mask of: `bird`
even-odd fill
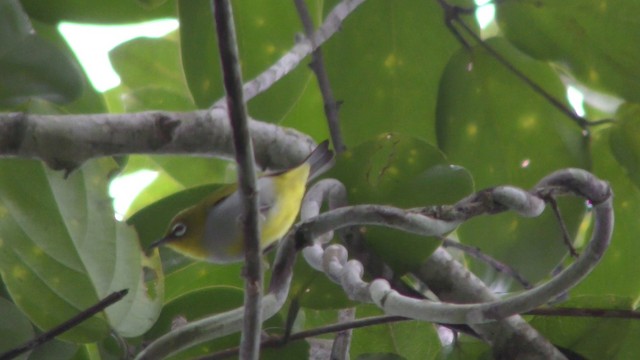
[[[193,259],[219,264],[244,261],[244,235],[240,219],[243,213],[243,208],[237,182],[217,189],[194,205],[179,212],[171,221],[163,237],[149,245],[149,250],[163,245]],[[257,184],[260,237],[260,245],[262,250],[268,249],[287,233],[297,217],[308,182],[328,170],[334,163],[334,153],[329,148],[329,142],[325,140],[315,148],[301,164],[282,171],[267,173],[257,179]]]

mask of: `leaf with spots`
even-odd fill
[[[405,135],[387,133],[365,142],[341,155],[329,176],[340,179],[346,185],[350,204],[384,204],[405,208],[454,203],[471,193],[473,189],[473,181],[469,173],[463,168],[450,164],[442,152],[430,144],[419,139]],[[400,274],[423,262],[441,243],[437,238],[419,236],[381,227],[366,229],[367,244],[386,262]]]
[[[578,126],[514,76],[481,47],[476,47],[469,51],[461,51],[452,57],[441,79],[437,116],[437,128],[438,144],[452,162],[463,166],[471,172],[478,189],[505,184],[528,188],[553,171],[568,167],[589,168],[588,140]],[[460,227],[458,234],[463,242],[476,246],[519,270],[529,281],[536,281],[547,274],[566,253],[558,223],[548,208],[540,218],[524,219],[511,213],[473,219]],[[516,50],[503,39],[493,37],[487,43],[505,57],[516,67],[558,99],[564,99],[564,88],[555,72],[546,64],[532,59]],[[571,234],[575,234],[585,208],[584,203],[576,199],[561,198],[561,211]]]
[[[4,353],[18,347],[31,340],[34,336],[34,331],[32,326],[27,317],[12,303],[4,298],[0,297],[0,319],[2,319],[2,323],[0,323],[0,354]],[[25,360],[29,358],[29,352],[15,358],[19,360]]]
[[[336,37],[323,46],[327,70],[337,100],[341,101],[340,112],[341,126],[347,146],[354,146],[383,132],[392,132],[406,134],[435,143],[434,128],[438,81],[450,56],[461,46],[445,25],[442,10],[436,1],[404,0],[400,1],[369,1],[355,11],[343,25]],[[472,6],[474,1],[460,0],[460,5]],[[476,27],[472,17],[469,26]]]
[[[0,165],[0,273],[10,295],[21,310],[41,329],[50,329],[94,304],[114,291],[129,289],[129,294],[121,301],[62,335],[64,340],[76,342],[94,342],[107,336],[112,328],[122,336],[131,337],[141,335],[152,325],[159,313],[163,291],[161,281],[143,282],[142,255],[133,229],[115,221],[110,199],[107,195],[107,186],[110,175],[117,169],[112,159],[105,159],[88,162],[65,179],[62,173],[49,170],[40,162],[28,160],[1,160]],[[160,272],[159,263],[147,264],[153,271]]]
[[[555,62],[567,70],[580,81],[596,90],[605,91],[635,102],[640,102],[640,84],[637,80],[640,76],[640,46],[640,22],[638,16],[640,12],[640,1],[624,1],[614,2],[603,0],[522,0],[520,1],[505,1],[497,3],[497,19],[501,29],[509,40],[521,50],[538,59]]]
[[[429,360],[442,359],[442,345],[435,326],[431,323],[413,320],[370,326],[353,330],[353,336],[350,351],[352,358],[365,359],[387,359],[391,360],[402,359],[422,359]],[[380,310],[370,305],[358,307],[357,314],[358,318],[382,315]]]
[[[291,2],[235,2],[233,9],[242,66],[243,77],[246,82],[263,72],[295,44],[295,37],[301,30],[300,20]],[[189,88],[195,102],[199,108],[207,108],[224,95],[221,70],[214,26],[211,14],[210,1],[205,0],[178,1],[178,10],[181,27],[180,33],[182,61]],[[278,121],[285,117],[288,112],[299,100],[300,95],[309,84],[312,74],[308,68],[301,66],[298,70],[281,80],[265,93],[249,102],[249,109],[252,116],[267,121]],[[317,18],[322,7],[320,1],[315,0],[308,3],[312,17]],[[312,95],[321,104],[318,90],[316,88]],[[321,112],[321,107],[316,107]]]

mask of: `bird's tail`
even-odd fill
[[[305,161],[310,167],[308,182],[312,180],[316,177],[322,174],[332,167],[335,163],[334,154],[329,148],[329,141],[325,140],[316,147],[310,154]]]

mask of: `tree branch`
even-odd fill
[[[314,50],[312,54],[312,59],[310,67],[316,76],[323,99],[324,103],[324,109],[328,124],[334,149],[338,155],[347,149],[342,138],[339,121],[339,104],[335,99],[330,84],[328,75],[324,66],[323,54],[321,49],[317,44],[313,42],[313,23],[304,0],[294,0],[295,5],[302,23],[306,37],[311,40]]]
[[[127,114],[49,115],[14,113],[0,113],[0,157],[16,157],[38,159],[45,162],[53,169],[71,171],[89,159],[98,157],[131,154],[216,156],[231,159],[234,155],[231,128],[228,115],[224,109],[215,109],[211,111],[200,111],[180,113],[155,111]],[[310,137],[297,131],[258,121],[252,120],[249,124],[255,149],[257,163],[264,168],[284,169],[301,162],[316,145]]]
[[[369,284],[362,280],[362,265],[356,260],[349,261],[346,249],[338,245],[332,245],[314,254],[322,257],[310,262],[314,267],[320,264],[329,278],[342,285],[350,298],[363,302],[374,302],[390,315],[398,315],[426,321],[457,324],[470,324],[490,322],[533,309],[565,292],[585,277],[597,264],[610,242],[613,224],[611,190],[607,183],[599,180],[585,170],[569,169],[550,174],[529,192],[512,187],[498,187],[486,190],[469,197],[450,207],[440,207],[441,213],[427,217],[412,210],[408,211],[385,206],[363,205],[336,209],[307,220],[297,226],[298,235],[308,241],[329,231],[352,225],[381,225],[422,235],[440,236],[452,230],[462,221],[484,213],[492,214],[511,209],[525,216],[537,216],[544,210],[543,199],[552,194],[571,194],[583,196],[594,204],[595,224],[591,240],[585,251],[579,259],[560,274],[540,287],[528,290],[509,299],[468,305],[435,303],[403,296],[391,288],[386,280],[378,279]]]
[[[240,359],[258,359],[260,351],[260,337],[262,321],[261,307],[263,278],[261,254],[259,221],[258,214],[258,192],[252,145],[249,130],[246,105],[243,97],[242,78],[232,8],[229,0],[212,0],[213,15],[215,19],[217,37],[226,94],[226,102],[232,127],[236,161],[238,165],[238,187],[243,208],[242,219],[243,241],[245,256],[245,263],[244,274],[245,280],[243,329],[241,338]]]

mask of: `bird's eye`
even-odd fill
[[[181,237],[185,234],[187,230],[187,226],[185,224],[181,223],[178,223],[174,225],[171,232],[174,237]]]

